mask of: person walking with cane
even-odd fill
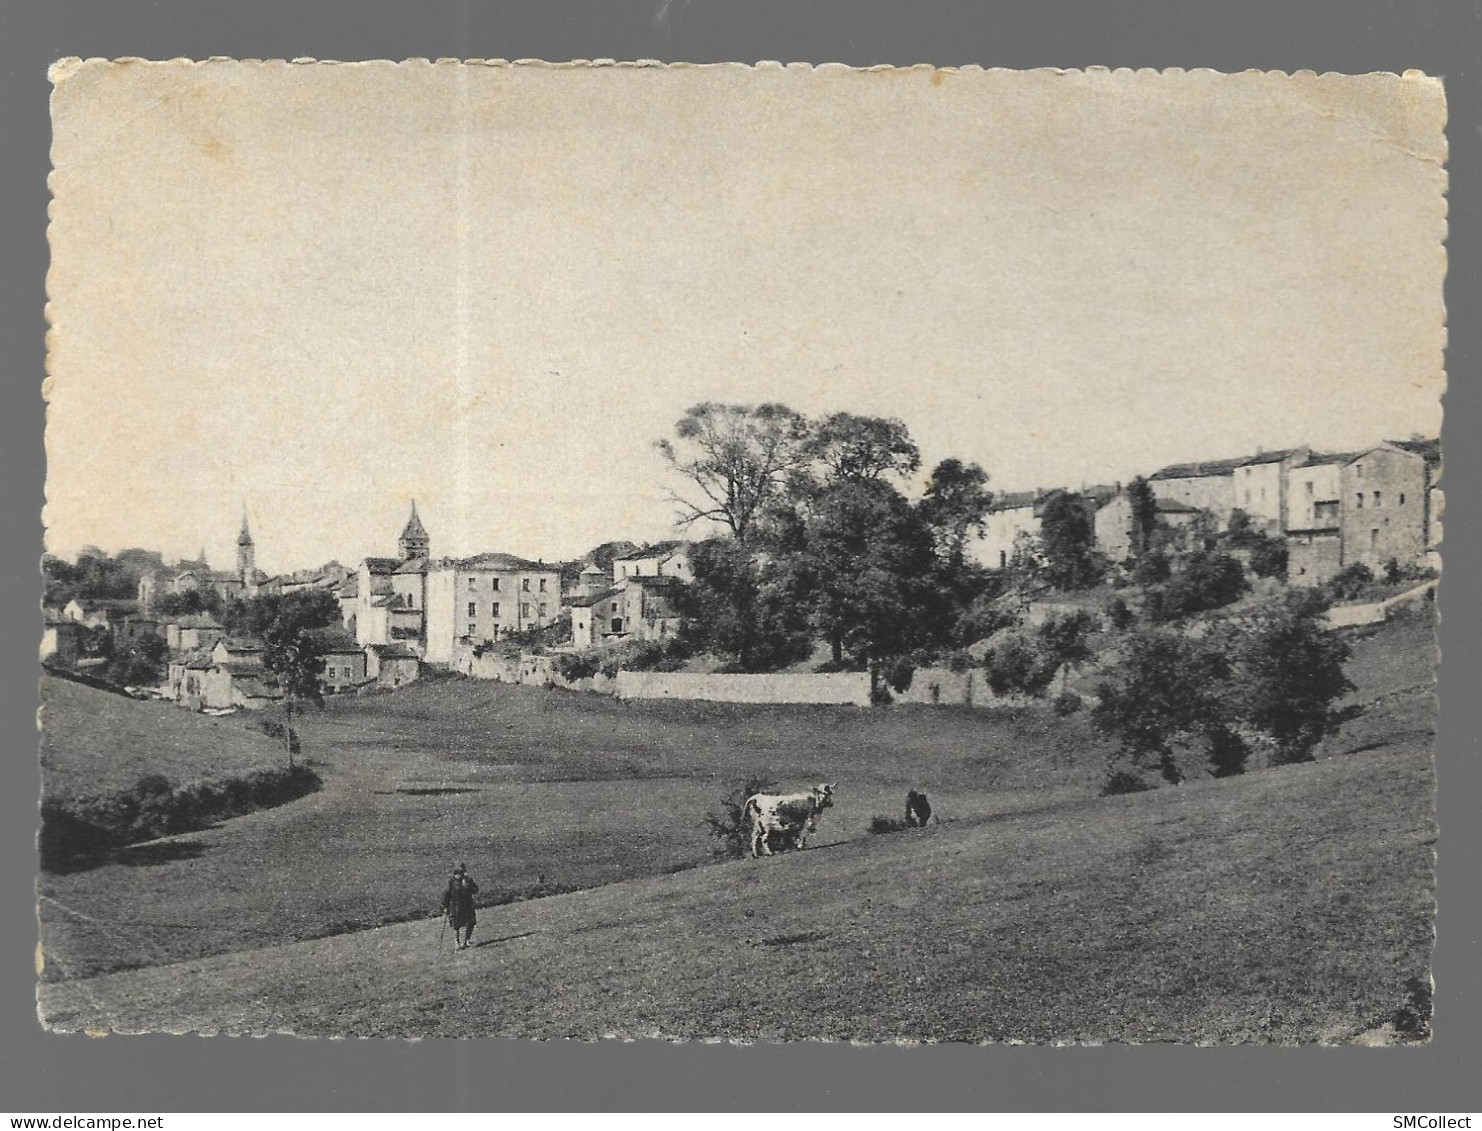
[[[476,923],[474,896],[479,890],[478,886],[467,873],[466,865],[460,863],[454,870],[442,895],[441,904],[446,922],[452,926],[456,949],[466,949],[471,943],[472,934]]]

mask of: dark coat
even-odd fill
[[[465,875],[452,877],[442,896],[441,906],[453,926],[457,928],[474,925],[476,918],[474,902],[474,896],[479,890],[478,885],[470,878]]]

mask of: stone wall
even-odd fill
[[[746,703],[766,703],[835,704],[869,706],[870,697],[868,673],[797,674],[791,673],[747,675],[638,672],[621,671],[616,678],[616,696],[621,699],[680,699]]]

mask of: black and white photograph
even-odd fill
[[[362,62],[67,59],[53,63],[39,723],[38,1021],[53,1033],[1078,1045],[1413,1045],[1431,1042],[1436,886],[1437,596],[1442,574],[1447,147],[1443,82],[1425,74],[464,60]]]

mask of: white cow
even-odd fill
[[[807,835],[814,830],[816,821],[825,809],[831,807],[834,784],[821,784],[808,791],[791,794],[755,794],[746,801],[744,812],[750,831],[751,853],[753,857],[773,854],[769,840],[774,835],[789,841],[799,850],[804,848]]]

